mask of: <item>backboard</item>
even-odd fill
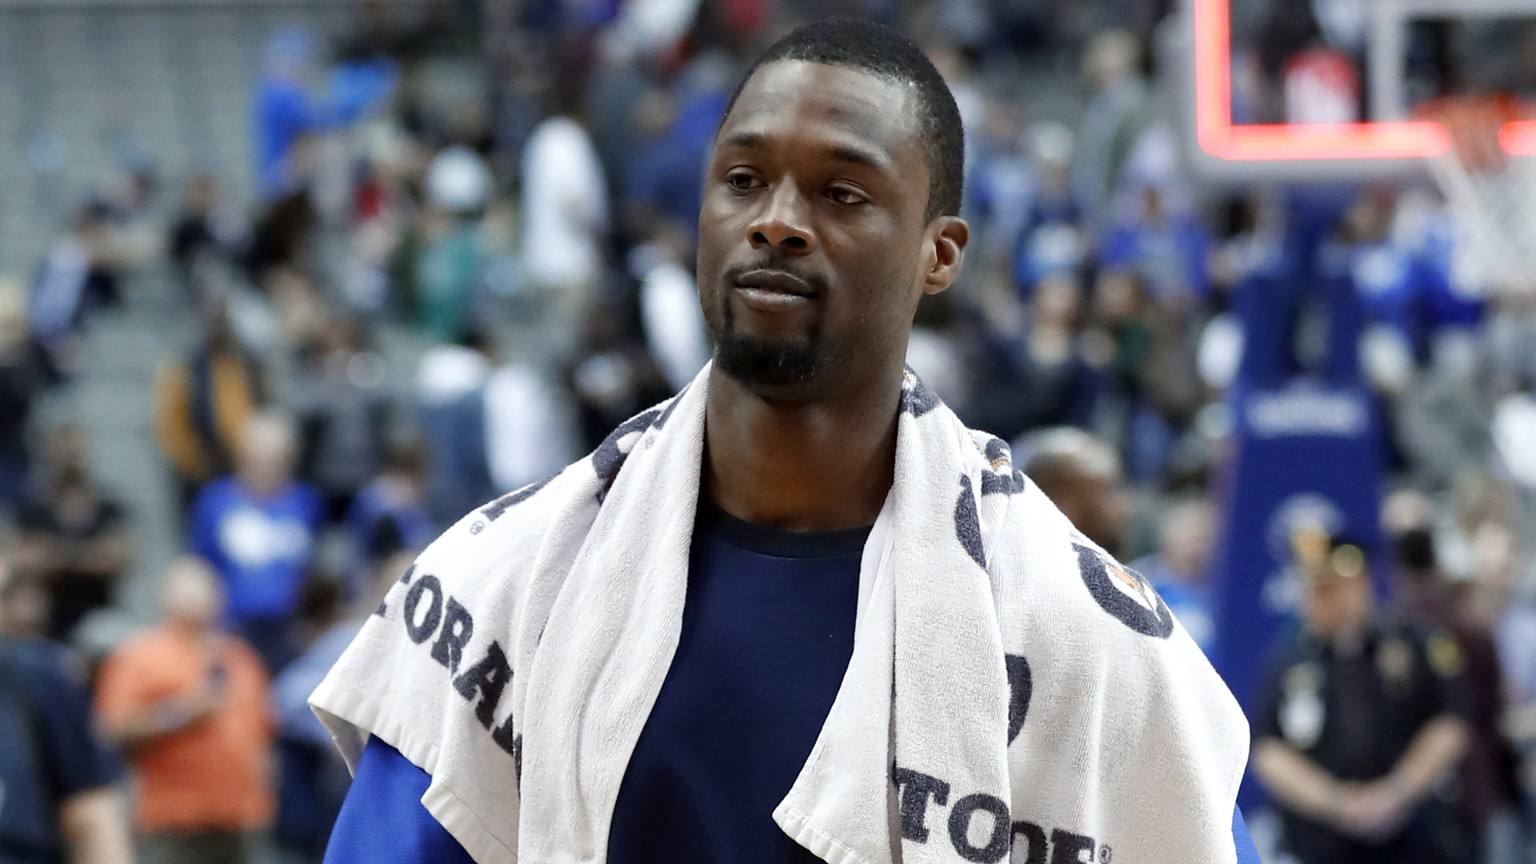
[[[1176,77],[1186,149],[1197,176],[1212,182],[1295,182],[1389,179],[1424,171],[1425,161],[1451,150],[1452,137],[1440,123],[1414,117],[1417,107],[1442,96],[1510,91],[1523,86],[1536,87],[1536,0],[1184,0],[1178,29],[1163,55]],[[1536,155],[1535,119],[1508,122],[1498,139],[1511,154]],[[1284,32],[1295,18],[1307,19],[1292,32]]]

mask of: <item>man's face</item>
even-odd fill
[[[952,274],[936,286],[931,274],[943,254],[942,218],[927,222],[929,171],[921,146],[918,100],[914,89],[862,71],[799,61],[779,61],[762,66],[747,82],[718,135],[708,169],[699,227],[698,279],[703,313],[715,340],[718,369],[765,397],[804,400],[871,382],[903,358],[915,307],[922,292],[944,290]]]
[[[1351,577],[1330,576],[1307,585],[1303,605],[1303,613],[1308,629],[1321,638],[1332,638],[1342,633],[1361,628],[1367,623],[1370,613],[1370,582],[1367,576],[1362,574]]]

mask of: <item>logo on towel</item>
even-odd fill
[[[1121,565],[1106,555],[1088,546],[1074,543],[1083,580],[1097,603],[1107,612],[1133,630],[1144,635],[1165,639],[1172,634],[1174,623],[1173,616],[1158,594],[1140,574]]]
[[[1010,690],[1008,743],[1011,745],[1022,729],[1027,715],[1032,695],[1033,686],[1032,675],[1028,662],[1022,655],[1006,654],[1005,665]]]
[[[913,370],[909,366],[904,373],[902,398],[901,403],[902,410],[910,414],[915,418],[919,418],[930,412],[940,404],[939,398],[924,385]]]
[[[964,861],[992,864],[1009,860],[1026,864],[1109,864],[1113,853],[1108,845],[1101,847],[1093,837],[1057,828],[1048,829],[1033,821],[1012,819],[1007,804],[999,797],[984,792],[953,797],[950,782],[922,772],[893,765],[892,780],[896,787],[903,841],[921,844],[947,842]]]
[[[408,587],[398,599],[392,591],[373,613],[378,617],[398,620],[406,638],[424,650],[445,672],[445,682],[472,713],[494,743],[512,759],[513,769],[520,782],[522,762],[522,737],[515,731],[515,719],[501,709],[501,701],[515,675],[504,649],[495,639],[488,640],[475,651],[470,650],[475,632],[475,621],[470,611],[446,590],[441,580],[429,573],[420,573],[414,563],[402,576],[398,583]]]

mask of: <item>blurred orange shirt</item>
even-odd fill
[[[214,679],[216,668],[223,666],[223,702],[209,718],[183,730],[133,746],[126,754],[136,779],[135,825],[140,832],[177,832],[207,829],[253,829],[270,823],[275,805],[269,765],[272,731],[267,705],[268,682],[264,667],[254,651],[234,637],[217,636],[209,648],[176,629],[163,627],[127,642],[111,656],[102,669],[97,694],[97,712],[105,725],[112,727],[156,704],[177,705],[199,697]]]

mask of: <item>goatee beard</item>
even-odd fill
[[[765,341],[746,336],[736,329],[732,309],[726,303],[722,331],[717,338],[715,363],[721,371],[750,389],[783,390],[812,382],[821,371],[824,358],[819,325],[812,325],[804,341]]]

